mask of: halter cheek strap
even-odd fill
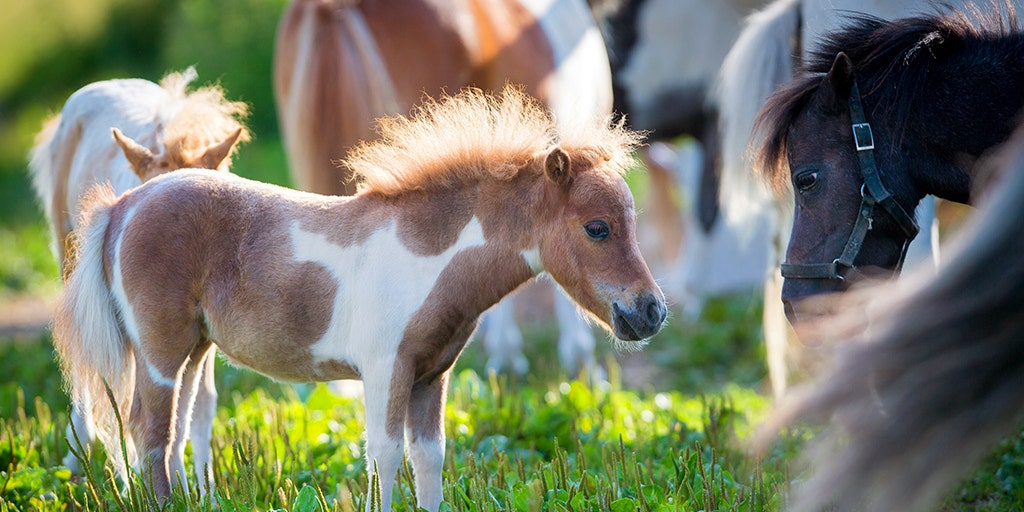
[[[855,259],[862,247],[868,231],[872,229],[875,206],[880,205],[894,220],[906,236],[895,271],[898,273],[901,269],[910,243],[916,236],[919,230],[915,220],[895,199],[884,185],[873,153],[874,145],[873,133],[864,113],[858,86],[854,79],[849,100],[849,104],[854,140],[857,151],[863,183],[861,190],[862,200],[852,232],[840,256],[830,263],[810,264],[795,264],[785,263],[781,265],[782,277],[792,279],[831,279],[844,280],[861,275],[854,264]]]

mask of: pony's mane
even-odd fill
[[[238,129],[242,129],[239,142],[249,141],[250,136],[243,123],[248,114],[248,107],[244,102],[230,101],[225,96],[224,90],[219,85],[208,85],[192,91],[188,90],[188,85],[198,77],[194,67],[190,67],[183,72],[173,72],[166,75],[160,80],[160,85],[172,98],[176,110],[171,119],[164,128],[164,145],[168,151],[183,156],[185,161],[190,161],[212,144],[224,141]],[[230,164],[230,156],[225,161],[225,166]]]
[[[842,51],[850,58],[863,96],[881,95],[892,108],[869,112],[868,117],[886,116],[899,134],[915,109],[915,100],[922,89],[932,63],[949,57],[951,53],[977,42],[1005,37],[1018,32],[1015,7],[1007,1],[1004,5],[993,3],[990,10],[983,10],[971,3],[943,14],[927,15],[887,21],[861,14],[850,14],[846,27],[825,36],[808,57],[799,76],[781,87],[770,96],[758,116],[753,132],[752,147],[756,147],[754,158],[756,169],[769,184],[778,191],[785,189],[790,181],[787,157],[789,128],[815,95],[838,54]]]
[[[500,94],[494,95],[470,87],[455,95],[426,100],[410,117],[396,116],[377,120],[380,139],[355,146],[340,164],[349,168],[358,184],[359,193],[374,193],[391,196],[410,191],[435,189],[487,176],[503,180],[511,179],[521,170],[531,168],[540,173],[540,167],[526,165],[533,159],[545,154],[558,144],[574,161],[624,174],[633,164],[633,150],[640,144],[641,134],[625,128],[622,123],[610,124],[608,118],[557,129],[555,119],[538,102],[519,88],[508,86]]]

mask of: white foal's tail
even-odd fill
[[[107,395],[106,386],[110,388],[121,416],[130,464],[134,459],[134,449],[127,432],[128,417],[134,392],[135,362],[131,346],[125,338],[113,297],[105,279],[104,266],[104,243],[110,218],[110,208],[116,200],[113,190],[104,184],[88,191],[83,199],[83,214],[74,236],[77,248],[77,259],[58,301],[54,322],[53,336],[65,382],[76,410],[83,414],[86,420],[94,422],[97,436],[104,445],[116,469],[121,472],[124,466],[120,445],[121,431]]]
[[[748,147],[757,114],[770,94],[778,85],[792,79],[794,55],[798,55],[799,48],[794,45],[800,24],[800,0],[777,0],[764,9],[749,16],[745,21],[745,27],[724,60],[713,92],[720,107],[720,126],[722,145],[722,162],[720,200],[724,212],[735,224],[751,215],[758,215],[773,202],[770,192],[752,173],[751,161],[747,156]]]

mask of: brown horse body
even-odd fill
[[[174,451],[176,418],[188,417],[200,367],[214,345],[234,362],[279,379],[297,381],[361,378],[365,384],[368,468],[379,470],[385,510],[389,508],[393,478],[402,459],[403,433],[408,441],[420,506],[437,511],[441,498],[440,472],[444,454],[443,409],[448,373],[483,311],[543,270],[547,270],[592,317],[618,338],[637,342],[656,333],[665,317],[665,302],[640,255],[635,241],[633,201],[622,177],[636,136],[620,127],[591,129],[555,140],[555,129],[541,109],[518,91],[507,91],[500,100],[472,91],[425,106],[417,118],[385,120],[383,141],[361,147],[346,163],[362,178],[361,192],[353,197],[318,196],[206,171],[179,172],[153,181],[117,199],[99,199],[82,234],[82,258],[61,298],[54,338],[77,404],[95,414],[109,448],[116,439],[109,407],[103,407],[102,378],[112,387],[144,469],[152,471],[157,493],[165,496],[184,474],[183,451]]]
[[[564,117],[569,115],[561,105],[582,109],[584,117],[611,113],[611,78],[603,43],[581,1],[586,23],[565,24],[566,33],[557,35],[570,40],[571,51],[598,56],[589,59],[587,72],[575,76],[576,94],[590,99],[586,102],[563,92],[557,70],[567,58],[553,47],[553,35],[546,33],[541,20],[521,0],[387,0],[296,0],[289,5],[278,30],[275,58],[274,84],[281,124],[295,185],[302,189],[322,194],[352,195],[357,187],[346,170],[335,165],[357,142],[375,139],[374,124],[378,117],[407,113],[424,98],[472,86],[491,91],[501,90],[506,83],[520,84],[531,95]]]

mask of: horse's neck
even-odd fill
[[[973,164],[989,150],[1006,141],[1016,126],[1024,103],[1024,67],[1020,61],[1023,38],[1018,36],[1015,41],[1006,39],[991,42],[992,47],[979,51],[980,55],[934,63],[928,71],[927,82],[905,116],[908,124],[903,129],[907,137],[917,137],[924,150],[935,155],[934,161],[918,170],[918,179],[927,193],[961,202],[969,202],[971,183],[978,168]]]

